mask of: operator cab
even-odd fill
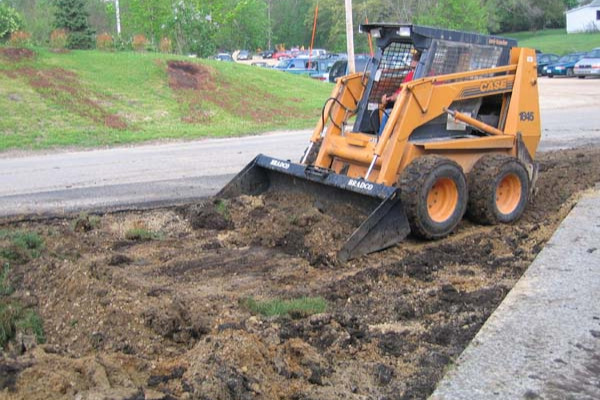
[[[510,49],[517,46],[516,40],[415,25],[402,24],[378,23],[360,25],[360,32],[370,34],[375,40],[377,52],[368,71],[368,80],[364,95],[359,103],[353,131],[376,135],[379,129],[381,97],[385,94],[389,97],[399,88],[410,69],[410,62],[415,51],[422,54],[414,72],[413,81],[421,78],[496,67],[510,64]],[[446,114],[443,114],[415,130],[411,135],[410,140],[420,140],[470,134],[471,128],[449,121]],[[452,109],[466,113],[474,117],[479,116],[488,123],[498,125],[497,104],[503,100],[500,95],[485,99],[463,100],[452,105]],[[487,115],[488,110],[494,110],[492,115]]]

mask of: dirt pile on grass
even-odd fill
[[[46,343],[36,346],[11,345],[0,359],[0,393],[13,399],[46,399],[51,392],[63,397],[220,399],[427,398],[444,371],[462,351],[544,245],[575,202],[576,194],[600,180],[600,149],[591,149],[542,154],[538,191],[522,220],[512,226],[478,226],[465,221],[454,235],[440,242],[422,242],[411,239],[394,248],[341,265],[327,258],[337,240],[345,239],[345,233],[315,201],[298,196],[288,205],[277,194],[258,197],[242,197],[225,204],[220,201],[174,209],[120,213],[43,221],[6,222],[0,229],[5,232],[35,232],[45,241],[39,257],[5,260],[11,267],[7,278],[14,290],[8,297],[38,311],[44,322]],[[313,315],[298,313],[269,317],[254,313],[245,300],[289,299],[318,296],[327,302],[327,311]]]
[[[0,48],[0,58],[4,59],[10,62],[16,63],[20,62],[24,60],[29,60],[34,58],[36,54],[32,50],[23,48]]]
[[[129,128],[126,120],[121,116],[110,111],[106,105],[111,103],[113,99],[109,96],[95,91],[86,87],[81,82],[77,74],[71,71],[60,68],[39,69],[31,66],[24,66],[18,69],[1,71],[8,77],[12,79],[23,79],[41,96],[77,115],[101,125],[113,129],[123,130]]]
[[[189,62],[171,60],[167,62],[167,70],[169,85],[175,92],[179,103],[187,108],[187,113],[182,118],[182,122],[193,123],[210,123],[217,112],[216,107],[225,113],[243,117],[255,122],[268,122],[294,114],[298,116],[298,110],[292,107],[276,103],[273,96],[255,83],[246,81],[230,82],[215,69],[205,65]]]

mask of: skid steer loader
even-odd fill
[[[436,239],[451,234],[466,213],[474,221],[485,224],[510,223],[522,216],[537,177],[537,166],[533,159],[540,139],[540,121],[535,53],[533,49],[517,48],[516,40],[414,25],[380,23],[361,25],[359,30],[376,38],[377,52],[372,62],[364,71],[340,78],[326,103],[308,146],[299,163],[259,155],[217,194],[221,197],[233,197],[242,194],[256,195],[269,190],[300,191],[314,195],[324,204],[348,203],[348,213],[363,212],[367,216],[339,250],[338,259],[344,261],[395,245],[410,234],[427,239]],[[383,94],[390,95],[403,86],[391,111],[382,109],[380,102]],[[420,59],[410,82],[402,83],[409,70],[410,54],[420,52]],[[389,113],[388,121],[380,132],[380,122],[384,112]]]

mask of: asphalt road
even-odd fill
[[[30,153],[10,152],[0,154],[0,217],[27,214],[56,214],[86,210],[140,208],[168,203],[182,203],[214,194],[255,156],[260,153],[294,161],[299,159],[308,142],[311,130],[276,132],[259,136],[166,143],[88,151],[66,151],[51,153]],[[596,145],[600,134],[600,79],[558,79],[540,78],[540,104],[543,130],[540,151]]]

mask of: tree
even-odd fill
[[[187,1],[182,0],[174,6],[173,10],[174,16],[170,25],[170,28],[173,32],[178,53],[192,53],[202,57],[206,57],[212,55],[216,51],[215,38],[216,27],[209,11],[204,9],[202,5]]]
[[[481,0],[439,0],[434,6],[425,12],[421,13],[415,17],[414,21],[419,24],[451,29],[482,32],[487,34],[488,18],[488,13],[485,7],[482,7]]]
[[[263,47],[267,42],[268,35],[267,6],[265,0],[222,0],[213,2],[213,17],[216,23],[220,26],[216,36],[217,47],[225,49],[255,49],[259,47]]]
[[[19,14],[14,8],[10,7],[0,4],[0,39],[4,39],[10,36],[11,33],[17,31],[21,29],[23,25],[23,19]]]
[[[83,0],[56,0],[55,21],[55,27],[67,29],[69,33],[67,47],[73,49],[87,49],[92,48],[94,42],[93,37],[94,33],[90,27],[88,21],[88,13],[86,12],[85,5]]]

